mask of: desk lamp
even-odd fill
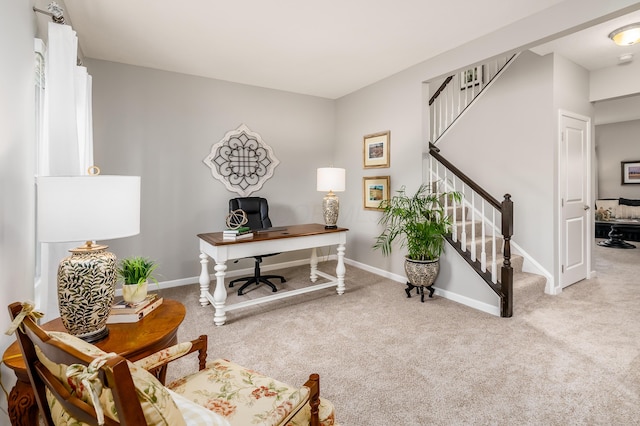
[[[136,235],[140,230],[140,176],[99,176],[99,169],[94,167],[98,174],[83,176],[45,176],[37,178],[37,229],[39,242],[62,242],[87,241],[83,246],[70,250],[71,255],[60,262],[57,274],[58,305],[62,322],[69,333],[89,342],[95,342],[109,335],[106,323],[115,294],[116,274],[116,256],[106,250],[108,246],[95,244],[95,240],[112,239]]]
[[[317,191],[328,191],[328,193],[323,199],[323,213],[325,224],[325,229],[337,229],[336,225],[339,213],[339,200],[333,191],[337,192],[341,192],[345,191],[345,169],[329,167],[330,168],[317,168]]]

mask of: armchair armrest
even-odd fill
[[[195,339],[189,342],[183,342],[157,352],[139,360],[134,362],[135,365],[153,373],[158,370],[168,365],[168,363],[183,357],[194,352],[198,351],[198,362],[199,370],[203,370],[206,366],[207,348],[207,335],[202,335]]]

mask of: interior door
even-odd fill
[[[561,223],[560,244],[561,250],[560,283],[563,288],[587,277],[589,261],[589,226],[591,214],[589,197],[590,167],[590,157],[589,153],[590,141],[590,123],[589,119],[564,112],[560,112],[560,128],[561,132],[559,165],[560,169],[559,177],[560,181]]]

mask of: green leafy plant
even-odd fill
[[[125,285],[132,285],[141,284],[149,280],[150,280],[158,284],[157,279],[152,275],[158,266],[156,262],[147,258],[141,257],[128,257],[121,260],[117,270],[117,274],[122,280]]]
[[[432,193],[427,184],[422,184],[413,196],[407,195],[403,185],[396,195],[381,203],[382,213],[379,223],[385,226],[384,231],[377,237],[373,248],[382,250],[383,255],[391,255],[393,243],[397,241],[402,247],[406,247],[408,251],[407,258],[414,260],[437,260],[444,250],[445,235],[450,232],[452,224],[451,219],[445,210],[443,201],[446,197],[459,203],[463,196],[458,192]]]

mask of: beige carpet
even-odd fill
[[[223,357],[292,384],[302,384],[310,372],[320,373],[322,394],[334,402],[341,425],[445,425],[460,424],[501,425],[623,425],[640,424],[640,246],[635,250],[623,250],[597,247],[595,262],[599,277],[566,288],[559,296],[544,295],[541,289],[519,288],[515,295],[514,318],[497,318],[439,297],[421,303],[418,297],[406,298],[403,285],[351,267],[347,268],[347,292],[340,297],[331,289],[228,313],[228,323],[218,328],[213,324],[213,308],[198,305],[198,284],[161,291],[163,296],[180,300],[187,306],[187,317],[180,330],[179,340],[187,340],[201,334],[209,335],[209,359]],[[307,278],[308,268],[298,267],[280,271],[295,287]],[[169,369],[169,380],[195,369],[196,362],[181,361]],[[321,267],[330,272],[335,264],[331,262]],[[250,292],[252,297],[262,290]]]

